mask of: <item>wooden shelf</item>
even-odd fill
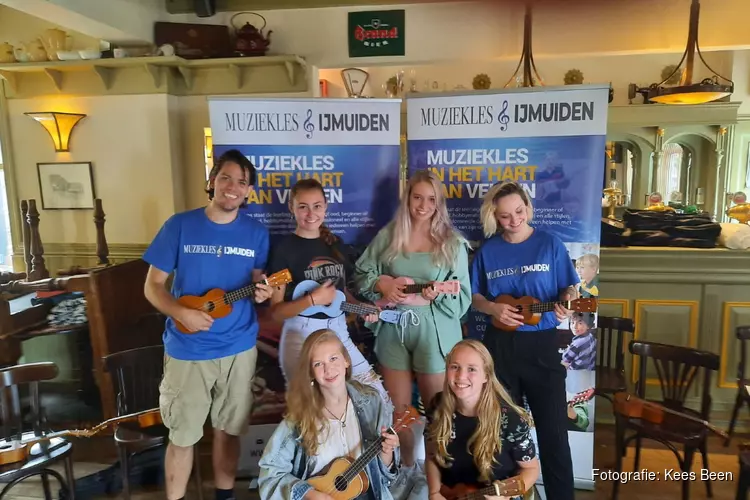
[[[248,74],[274,66],[281,66],[285,69],[290,87],[295,87],[306,74],[307,64],[301,57],[294,55],[280,55],[276,56],[246,57],[189,60],[174,56],[149,57],[39,62],[4,64],[0,65],[0,76],[7,81],[13,91],[17,92],[20,75],[30,73],[45,74],[52,82],[57,91],[62,92],[65,86],[65,74],[72,72],[89,72],[100,81],[105,90],[109,90],[122,70],[140,67],[149,74],[153,82],[154,87],[158,89],[163,84],[163,74],[165,69],[179,76],[187,90],[192,89],[196,72],[207,69],[225,68],[238,91],[242,88]]]

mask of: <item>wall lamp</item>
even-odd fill
[[[69,113],[59,112],[27,112],[26,114],[41,124],[47,131],[53,140],[56,152],[69,152],[69,143],[71,134],[73,129],[80,120],[87,116],[83,114]]]

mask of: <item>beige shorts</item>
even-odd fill
[[[257,356],[257,348],[253,348],[235,355],[212,360],[188,361],[175,359],[165,354],[164,361],[164,373],[160,387],[160,412],[165,426],[170,430],[169,439],[175,446],[188,447],[198,442],[203,435],[203,427],[210,411],[213,428],[221,430],[231,435],[242,435],[247,429],[253,400],[252,383],[255,372]]]

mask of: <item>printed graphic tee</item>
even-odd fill
[[[488,239],[475,254],[471,267],[472,293],[480,294],[489,300],[493,300],[500,295],[507,294],[517,298],[528,296],[536,298],[541,302],[557,301],[561,290],[578,284],[580,280],[567,250],[561,240],[553,234],[537,229],[522,243],[509,243],[499,234]],[[516,331],[536,331],[556,328],[558,323],[554,312],[545,312],[537,325],[521,325]]]
[[[251,284],[253,269],[263,270],[267,262],[269,247],[269,235],[267,229],[245,212],[241,211],[233,222],[226,224],[215,223],[207,217],[203,207],[174,215],[167,220],[144,254],[143,259],[151,265],[167,273],[175,272],[171,292],[177,298],[186,295],[200,296],[215,288],[228,292],[236,291]],[[200,360],[215,359],[240,353],[255,346],[259,327],[253,300],[252,295],[233,302],[231,313],[222,318],[215,318],[210,330],[185,335],[177,329],[172,318],[168,319],[163,337],[166,353],[171,357],[184,360]]]
[[[294,289],[299,283],[309,280],[315,281],[320,284],[333,279],[335,287],[343,292],[346,288],[348,276],[352,276],[352,265],[348,256],[349,248],[339,241],[334,246],[329,246],[320,238],[304,238],[292,233],[279,240],[275,245],[270,257],[269,274],[287,268],[292,276],[292,283],[286,285],[284,301],[291,301]],[[317,313],[303,316],[324,319],[330,317],[322,313]]]

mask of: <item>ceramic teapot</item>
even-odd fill
[[[0,63],[12,63],[16,62],[16,59],[14,53],[15,52],[14,47],[7,42],[3,42],[5,43],[0,44]]]
[[[44,48],[42,43],[38,38],[27,43],[19,43],[20,46],[15,48],[14,52],[17,60],[21,62],[42,62],[48,60],[48,55]]]
[[[266,26],[266,21],[264,17],[259,14],[251,12],[242,12],[234,15],[230,21],[235,30],[235,51],[237,55],[244,56],[261,56],[265,54],[270,44],[270,36],[273,30],[269,30],[265,36],[262,31]],[[263,22],[263,26],[259,29],[247,21],[243,26],[238,28],[234,21],[237,16],[249,14],[259,17]]]

